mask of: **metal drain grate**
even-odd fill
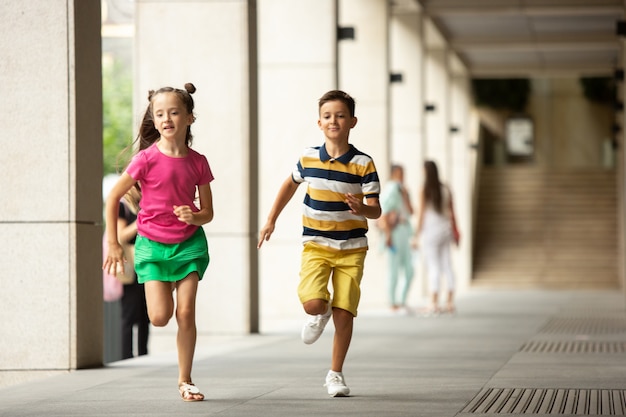
[[[520,352],[529,353],[626,353],[626,342],[612,342],[590,341],[530,341],[523,344],[520,349]]]
[[[541,389],[519,388],[484,388],[464,407],[461,413],[480,414],[531,414],[578,415],[615,415],[622,416],[626,415],[626,390],[594,389]]]
[[[554,318],[545,324],[541,330],[542,333],[560,333],[583,334],[609,334],[626,332],[626,318]]]

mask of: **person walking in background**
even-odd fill
[[[392,311],[408,313],[406,302],[407,296],[414,274],[412,255],[411,240],[413,232],[410,219],[413,214],[413,209],[408,192],[404,184],[404,168],[399,165],[391,165],[390,180],[383,189],[380,198],[380,202],[383,214],[379,220],[388,257],[388,291],[389,301]],[[400,271],[404,275],[398,295],[398,286]]]
[[[137,276],[133,265],[126,265],[125,270],[130,270],[133,274],[129,277],[132,281],[123,285],[123,293],[121,299],[121,325],[122,359],[133,358],[134,326],[137,326],[137,356],[148,354],[149,321],[145,296],[144,284],[140,284],[137,280]],[[118,217],[118,238],[125,250],[134,252],[134,248],[137,232],[137,218],[139,195],[135,188],[132,188],[120,202]],[[124,253],[128,257],[130,253]]]
[[[135,266],[139,283],[144,283],[148,313],[151,323],[156,326],[165,326],[174,314],[178,325],[177,342],[179,374],[178,379],[178,391],[184,401],[202,401],[205,397],[192,382],[191,373],[197,334],[195,317],[197,287],[209,263],[207,240],[202,226],[214,219],[213,200],[210,183],[214,178],[206,158],[190,147],[192,142],[191,125],[195,120],[193,94],[196,88],[188,82],[184,90],[166,87],[148,93],[149,103],[139,129],[139,150],[112,189],[106,201],[106,237],[108,249],[103,268],[111,273],[124,267],[124,253],[118,239],[117,226],[120,199],[134,186],[141,190],[140,209],[137,220],[137,236],[135,244]],[[197,192],[199,205],[195,201]]]
[[[430,306],[426,312],[435,314],[442,312],[455,312],[454,299],[455,279],[450,256],[450,246],[452,242],[459,244],[459,234],[455,219],[452,195],[450,189],[440,181],[437,166],[432,160],[424,161],[424,184],[421,192],[416,233],[419,237],[419,243],[427,271],[429,290],[431,295]],[[442,311],[439,307],[440,278],[442,274],[446,279],[448,295],[445,307]]]
[[[372,158],[356,149],[348,140],[350,131],[356,124],[354,99],[343,91],[333,90],[324,94],[319,100],[319,114],[318,125],[324,134],[325,140],[322,146],[307,148],[290,176],[284,181],[272,206],[267,222],[260,231],[258,248],[272,236],[278,217],[301,183],[308,182],[303,208],[303,247],[298,295],[309,318],[302,330],[301,336],[305,344],[314,343],[321,335],[328,321],[333,318],[335,330],[332,352],[331,367],[326,377],[325,386],[330,397],[348,396],[350,392],[343,375],[343,367],[353,333],[353,320],[356,316],[361,293],[360,286],[368,244],[366,235],[368,218],[377,219],[381,212],[379,201],[380,186],[377,172]],[[328,286],[331,276],[334,292],[331,298]]]

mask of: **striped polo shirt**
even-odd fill
[[[349,193],[361,198],[378,198],[380,191],[379,178],[372,158],[361,152],[351,145],[349,151],[338,158],[331,158],[324,145],[309,148],[305,150],[292,174],[293,181],[299,184],[305,182],[309,183],[303,205],[303,243],[311,242],[331,249],[354,252],[365,251],[368,247],[366,234],[368,226],[366,217],[350,213],[350,208],[345,202],[345,194]]]

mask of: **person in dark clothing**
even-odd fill
[[[132,274],[132,282],[128,284],[123,284],[123,294],[121,299],[122,313],[122,359],[126,359],[134,357],[133,349],[134,345],[134,326],[137,326],[137,353],[139,356],[148,354],[148,348],[149,328],[150,322],[148,317],[144,285],[137,282],[137,274],[131,266]],[[134,250],[134,245],[137,233],[137,227],[136,223],[137,215],[137,202],[133,200],[132,194],[121,200],[119,207],[118,226],[118,235],[120,240],[128,250]]]

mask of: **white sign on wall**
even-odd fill
[[[509,155],[518,156],[532,156],[534,149],[533,122],[530,118],[520,117],[507,119],[506,126],[506,139],[507,151]]]

